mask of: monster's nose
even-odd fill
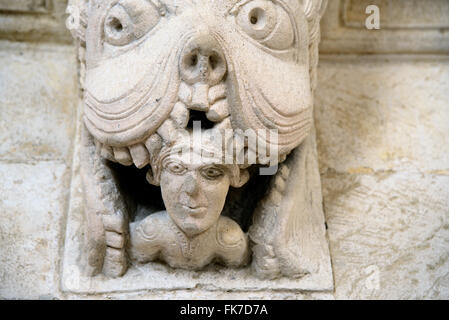
[[[212,35],[206,34],[202,34],[193,37],[187,42],[182,52],[180,62],[180,72],[182,80],[191,85],[200,82],[213,86],[219,83],[225,76],[227,69],[225,57],[219,43]]]

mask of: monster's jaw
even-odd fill
[[[216,85],[210,87],[207,83],[201,82],[190,85],[182,80],[177,87],[176,99],[170,99],[177,102],[166,101],[172,106],[162,106],[161,109],[171,109],[170,113],[158,128],[147,127],[141,137],[133,137],[118,144],[115,140],[113,133],[109,136],[103,132],[98,135],[99,130],[86,114],[84,118],[87,128],[93,136],[97,149],[101,157],[125,166],[135,166],[140,169],[150,164],[153,153],[159,149],[165,144],[170,144],[176,141],[180,134],[191,133],[195,126],[203,131],[213,131],[223,139],[232,139],[234,144],[237,135],[244,135],[243,139],[247,139],[245,135],[249,132],[253,132],[258,136],[260,132],[247,127],[244,122],[243,128],[238,126],[242,122],[240,118],[233,119],[230,110],[236,110],[244,108],[255,108],[254,104],[242,107],[242,100],[229,92],[234,85],[225,79]],[[291,151],[302,142],[308,133],[312,117],[306,114],[303,121],[304,126],[300,128],[300,134],[293,145],[282,146],[276,141],[266,141],[267,149],[259,158],[258,149],[260,139],[255,146],[248,146],[256,155],[256,162],[249,163],[266,165],[273,162],[274,154],[271,154],[272,158],[265,157],[271,149],[276,151],[278,162],[282,162]],[[266,128],[262,130],[265,138],[271,137],[272,133]],[[248,152],[247,140],[245,140],[245,156]]]
[[[198,83],[191,86],[182,81],[179,86],[176,103],[170,107],[171,111],[169,115],[156,130],[149,128],[145,131],[152,133],[135,142],[127,143],[118,146],[116,143],[109,143],[110,139],[105,138],[104,135],[95,135],[98,131],[88,117],[84,117],[87,126],[94,138],[98,151],[103,158],[127,166],[135,165],[139,170],[149,164],[151,160],[151,156],[156,149],[160,148],[163,143],[169,144],[175,141],[180,133],[193,129],[194,121],[201,121],[200,125],[201,129],[215,129],[221,132],[224,130],[232,130],[227,94],[227,86],[225,82],[221,82],[217,85],[210,87],[205,83]]]

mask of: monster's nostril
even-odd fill
[[[212,86],[218,84],[218,82],[222,80],[225,75],[227,70],[227,66],[225,57],[221,47],[217,40],[210,34],[193,37],[187,42],[181,54],[179,68],[181,79],[190,85],[200,82],[206,83]]]
[[[191,67],[195,67],[198,63],[198,56],[195,54],[194,54],[190,57],[189,64]]]
[[[209,58],[209,63],[212,70],[216,69],[217,65],[218,65],[219,61],[218,57],[214,56],[216,55],[211,55]]]
[[[258,17],[256,16],[251,16],[250,20],[251,24],[255,25],[255,23],[256,25],[258,21]]]

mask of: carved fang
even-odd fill
[[[120,147],[114,147],[113,150],[115,159],[121,164],[125,166],[129,166],[133,164],[133,162],[130,154],[128,148]]]
[[[229,110],[228,103],[226,99],[224,99],[215,103],[210,109],[207,113],[206,115],[209,120],[215,122],[220,122],[229,116]]]
[[[144,144],[139,144],[132,146],[129,148],[132,159],[136,167],[140,169],[144,167],[149,164],[150,160],[150,156]]]

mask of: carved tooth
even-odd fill
[[[288,155],[286,154],[282,154],[284,155],[280,155],[279,158],[279,163],[282,163],[286,160]]]
[[[102,146],[102,145],[98,140],[94,139],[94,141],[96,149],[97,154],[100,153]]]
[[[110,277],[120,277],[126,272],[127,268],[127,263],[126,259],[125,250],[121,249],[116,249],[109,247],[106,248],[103,270],[104,274]]]
[[[250,168],[248,167],[251,167],[252,164],[246,163],[244,164],[240,164],[239,167],[242,171],[243,170]]]
[[[231,121],[229,116],[222,121],[221,122],[216,124],[215,127],[217,130],[222,131],[228,130],[232,130],[232,126]]]
[[[117,161],[114,156],[114,151],[113,153],[112,147],[104,145],[103,145],[101,149],[100,155],[104,158],[111,161],[116,162],[118,162]]]
[[[194,110],[203,111],[208,111],[209,107],[208,95],[209,85],[204,83],[199,83],[194,86],[194,92],[192,97],[192,101],[190,105],[190,108]]]
[[[138,144],[134,145],[129,148],[132,159],[136,167],[140,169],[146,166],[150,161],[150,156],[144,144]]]
[[[154,158],[155,155],[159,153],[162,147],[162,138],[157,134],[152,134],[154,135],[150,136],[145,143],[145,145],[149,153],[151,158]]]
[[[290,173],[290,170],[288,166],[286,165],[282,165],[279,170],[280,173],[283,179],[285,180],[289,177]]]
[[[264,155],[262,156],[259,154],[257,158],[257,163],[262,165],[266,166],[270,165],[270,160],[269,156]]]
[[[125,237],[121,234],[115,232],[107,231],[106,230],[105,235],[106,244],[110,247],[118,249],[122,249],[124,247],[125,243]]]
[[[119,263],[123,261],[124,259],[124,251],[122,250],[109,247],[108,247],[106,251],[106,254],[109,261],[115,263]]]
[[[164,121],[164,122],[159,128],[157,131],[157,133],[161,136],[163,140],[170,142],[174,140],[176,136],[176,128],[175,124],[172,119],[168,119]]]
[[[276,186],[277,190],[280,190],[278,191],[283,192],[285,190],[286,184],[286,183],[282,176],[278,175],[277,175],[274,182]]]
[[[208,96],[209,102],[211,105],[214,104],[217,100],[224,99],[226,96],[226,92],[227,88],[225,83],[220,83],[220,84],[210,88],[209,91]]]
[[[114,156],[116,160],[116,161],[125,166],[129,166],[133,164],[133,162],[130,154],[128,148],[118,147],[113,147]]]
[[[192,100],[192,92],[191,88],[186,84],[187,83],[181,82],[178,95],[179,99],[187,105],[190,105]]]
[[[172,112],[170,116],[174,121],[180,128],[186,128],[187,125],[189,120],[189,112],[187,108],[183,102],[177,102],[174,107]]]
[[[282,195],[277,189],[273,190],[269,193],[268,200],[273,204],[277,206],[279,206],[281,204],[283,196]]]
[[[206,115],[209,120],[215,122],[219,122],[229,116],[229,108],[228,103],[226,99],[223,99],[214,104],[210,109]]]
[[[102,218],[103,224],[106,231],[109,231],[121,234],[125,232],[125,224],[124,219],[122,216],[114,214],[115,215],[106,215],[106,214],[102,216]]]

